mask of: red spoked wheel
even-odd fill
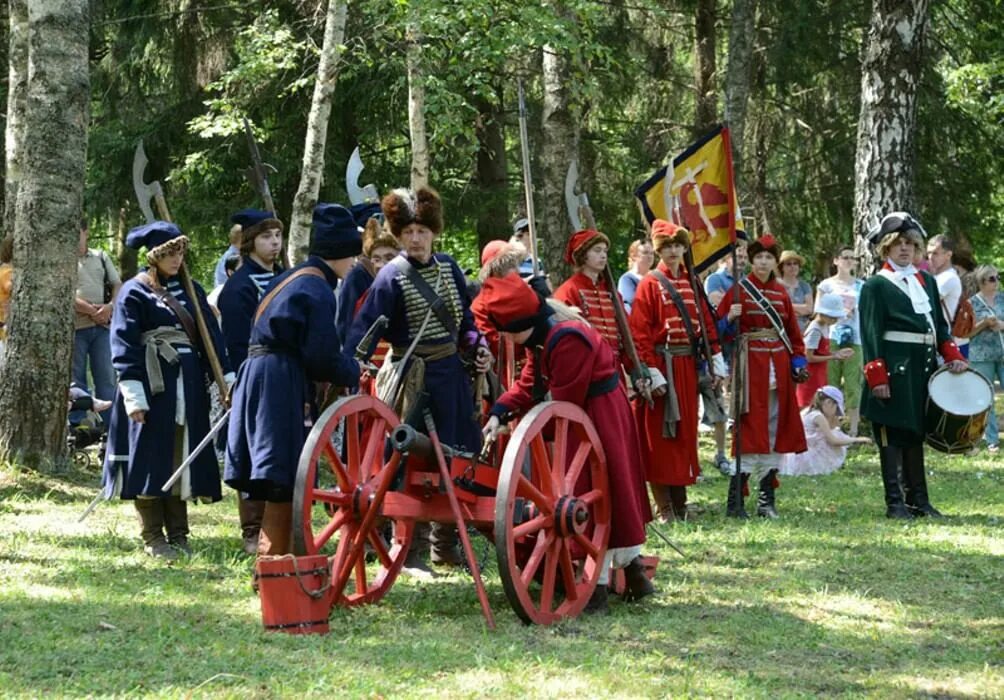
[[[549,624],[580,614],[595,589],[609,540],[611,512],[605,454],[593,424],[581,408],[566,402],[546,402],[535,407],[521,420],[508,445],[501,464],[495,508],[494,533],[501,579],[512,608],[526,623]]]
[[[373,396],[356,395],[341,399],[325,410],[310,432],[300,458],[294,490],[292,531],[294,551],[298,554],[329,554],[335,557],[332,578],[332,599],[336,605],[359,605],[378,601],[389,589],[403,566],[412,538],[414,526],[413,521],[389,520],[380,516],[383,499],[398,470],[400,455],[395,451],[388,462],[384,461],[385,447],[390,433],[400,422],[394,411]],[[337,449],[333,438],[339,425],[344,421],[341,450]]]

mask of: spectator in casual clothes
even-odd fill
[[[651,269],[654,259],[654,252],[651,243],[645,240],[636,240],[630,244],[628,254],[629,269],[620,278],[618,282],[618,291],[621,296],[627,313],[631,313],[631,308],[638,285],[641,280]]]
[[[216,286],[207,296],[207,300],[219,321],[220,318],[220,311],[218,307],[219,297],[225,285],[225,283]],[[239,254],[228,257],[225,262],[225,273],[228,280],[240,266],[241,262],[241,258]]]
[[[830,327],[844,317],[844,308],[842,300],[835,294],[825,294],[816,303],[812,320],[805,331],[803,337],[806,349],[806,357],[808,362],[809,380],[795,387],[799,408],[805,408],[813,402],[818,389],[826,385],[828,365],[831,360],[842,361],[852,356],[852,350],[846,348],[831,352],[829,336]]]
[[[734,263],[738,265],[738,271],[740,276],[745,274],[748,258],[745,240],[739,239],[734,254],[727,257],[720,262],[718,270],[710,275],[705,281],[705,289],[710,303],[714,306],[719,305],[725,294],[731,289],[735,282],[732,275]]]
[[[88,228],[86,220],[80,223],[78,250],[77,284],[74,301],[75,323],[72,381],[82,388],[88,388],[88,365],[94,381],[92,394],[105,398],[114,396],[116,379],[112,361],[109,337],[109,330],[115,297],[122,285],[119,274],[106,254],[100,250],[88,248]],[[78,423],[83,417],[82,413],[75,412],[70,417],[71,425]],[[107,425],[110,416],[106,410],[101,416]]]
[[[528,251],[527,256],[520,265],[519,272],[520,276],[527,279],[533,276],[533,259],[531,253],[533,249],[532,242],[532,237],[530,230],[529,220],[525,218],[520,218],[513,223],[513,233],[510,239],[510,243],[518,243],[524,246]],[[542,275],[546,274],[542,260],[538,260],[539,273]]]
[[[955,246],[953,241],[942,233],[931,238],[927,245],[927,257],[930,273],[935,276],[943,309],[946,313],[946,318],[950,329],[956,316],[963,293],[961,278],[952,263]],[[969,347],[969,338],[954,337],[956,344],[964,357],[968,357]]]
[[[240,224],[235,224],[230,228],[229,239],[229,246],[218,261],[214,269],[214,287],[225,284],[229,276],[226,271],[226,260],[232,256],[236,256],[240,257],[240,246],[242,238],[242,228]]]
[[[3,344],[6,340],[6,325],[12,291],[12,268],[13,240],[12,236],[5,236],[0,244],[0,363],[2,363]]]
[[[974,275],[979,285],[979,292],[970,298],[974,313],[976,323],[970,335],[970,366],[985,377],[992,385],[995,380],[1004,388],[1004,292],[1000,291],[999,271],[991,265],[981,265],[975,269]],[[999,448],[999,436],[997,418],[992,404],[984,435],[989,451],[997,452]]]
[[[828,383],[842,389],[849,426],[848,434],[852,437],[857,437],[859,423],[862,380],[862,345],[859,321],[858,303],[863,281],[853,276],[856,260],[853,246],[846,245],[839,247],[833,261],[837,273],[819,283],[816,295],[817,300],[826,294],[837,294],[843,301],[845,317],[830,327],[831,347],[838,349],[852,349],[852,355],[841,362],[830,363],[828,367]]]
[[[781,253],[778,271],[779,275],[778,280],[786,289],[791,300],[800,328],[804,333],[813,314],[813,295],[811,285],[798,277],[805,264],[805,259],[793,250],[786,250]]]

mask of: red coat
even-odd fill
[[[622,365],[630,370],[631,364],[624,352],[624,344],[617,326],[612,293],[608,287],[604,276],[600,276],[595,284],[585,273],[577,272],[554,291],[553,298],[570,306],[576,307],[590,324],[596,329],[613,350]]]
[[[741,416],[741,454],[791,453],[806,451],[806,442],[791,372],[791,356],[781,340],[751,340],[748,356],[748,376],[743,378],[748,388],[749,403],[748,410]],[[764,283],[751,273],[747,277],[779,314],[792,346],[793,355],[804,358],[805,352],[803,340],[790,299],[784,287],[773,278]],[[740,333],[745,333],[773,329],[769,319],[759,306],[737,282],[743,311],[738,320]],[[769,377],[771,362],[775,371],[779,414],[775,445],[769,445]],[[734,291],[730,290],[722,300],[718,308],[718,319],[725,319],[734,300]],[[732,401],[741,401],[742,396],[735,396]],[[737,446],[733,438],[733,455]]]
[[[678,486],[694,485],[700,472],[697,441],[698,407],[698,381],[696,356],[673,356],[673,378],[681,416],[673,438],[663,436],[663,418],[667,396],[656,398],[652,409],[641,399],[635,404],[643,445],[647,453],[647,480],[654,483]],[[639,282],[629,322],[640,360],[651,368],[656,368],[667,377],[665,356],[655,350],[657,345],[690,346],[690,341],[676,305],[654,274],[648,274]],[[707,330],[712,353],[720,352],[713,314],[702,297],[698,312],[698,303],[685,270],[681,265],[679,276],[674,276],[663,262],[657,268],[669,278],[674,287],[678,290],[690,317],[693,330],[699,334],[702,324]]]
[[[577,321],[554,323],[545,339],[540,353],[542,377],[554,400],[571,402],[583,408],[594,424],[606,455],[612,511],[612,523],[609,547],[624,547],[642,544],[645,540],[645,525],[652,517],[645,486],[641,447],[628,400],[623,386],[618,382],[612,390],[597,396],[587,396],[591,384],[608,379],[620,371],[611,349],[594,328]],[[532,388],[535,369],[532,355],[528,353],[529,359],[523,370],[521,380],[501,397],[491,412],[497,414],[513,411],[521,414],[533,405]]]

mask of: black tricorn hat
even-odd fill
[[[863,236],[871,246],[876,246],[888,235],[892,233],[903,232],[912,230],[917,232],[924,239],[928,238],[926,232],[919,222],[909,213],[900,211],[887,214],[877,225],[865,232]]]

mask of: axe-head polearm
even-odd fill
[[[140,139],[135,150],[133,165],[133,185],[138,205],[148,224],[158,219],[154,213],[151,201],[158,207],[162,220],[171,221],[170,215],[167,210],[162,188],[160,182],[155,180],[149,183],[145,182],[144,175],[148,160],[142,139]]]
[[[368,184],[364,186],[359,185],[360,176],[365,167],[361,158],[358,145],[353,151],[346,167],[345,184],[350,203],[354,205],[373,203],[379,203],[380,199],[378,190],[374,184]]]
[[[576,158],[570,162],[566,176],[565,191],[566,208],[574,230],[580,230],[584,228],[595,229],[596,225],[587,194],[583,192],[576,192],[579,178]]]
[[[266,210],[272,212],[273,216],[278,216],[268,182],[266,166],[262,160],[257,142],[255,138],[247,117],[242,119],[252,164],[252,166],[246,171],[246,175],[257,193],[261,196]]]
[[[531,173],[527,124],[527,112],[525,102],[525,98],[522,80],[518,80],[518,99],[520,138],[526,209],[529,230],[530,244],[530,253],[533,269],[533,276],[537,277],[540,273],[540,268],[537,250],[537,231],[533,200],[533,190]]]

